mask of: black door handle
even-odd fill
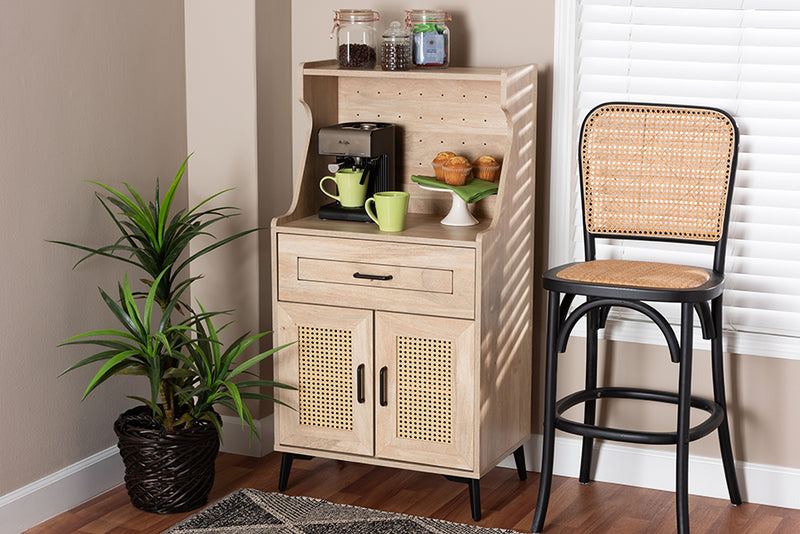
[[[387,393],[387,382],[388,368],[385,366],[380,369],[379,377],[380,399],[379,401],[381,406],[388,406]]]
[[[364,381],[365,365],[363,363],[358,366],[357,371],[357,403],[365,403]]]
[[[364,274],[357,272],[353,274],[354,278],[362,279],[375,280],[387,281],[393,279],[393,275],[376,275]]]

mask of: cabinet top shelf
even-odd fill
[[[303,64],[303,74],[307,76],[328,76],[358,78],[373,77],[378,76],[386,78],[418,79],[433,80],[437,79],[450,80],[499,81],[507,70],[500,68],[450,67],[442,69],[425,69],[402,71],[384,71],[377,66],[373,69],[364,70],[339,68],[336,60],[324,60],[322,61],[307,62]]]

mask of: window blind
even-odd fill
[[[740,150],[729,232],[726,266],[725,323],[728,339],[751,333],[766,342],[748,344],[747,353],[769,353],[777,342],[784,347],[782,357],[800,358],[800,212],[800,3],[795,0],[565,0],[574,4],[567,12],[576,19],[564,26],[574,33],[574,58],[570,58],[574,93],[562,110],[569,134],[553,141],[571,143],[569,150],[553,150],[554,157],[570,157],[568,206],[561,206],[571,213],[571,259],[583,259],[581,208],[576,153],[581,120],[595,105],[608,101],[631,101],[715,106],[731,113],[740,128]],[[646,259],[710,266],[710,247],[698,247],[684,253],[678,245],[605,239],[598,246],[598,258]],[[678,321],[677,312],[664,308],[665,315]]]

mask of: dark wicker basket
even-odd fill
[[[139,509],[156,513],[177,513],[195,509],[205,504],[214,481],[215,471],[215,461],[219,448],[219,437],[213,424],[203,421],[199,422],[189,429],[175,432],[167,432],[152,418],[150,409],[143,405],[122,413],[113,426],[119,440],[118,445],[125,467],[125,483],[132,504]]]

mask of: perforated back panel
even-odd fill
[[[300,424],[347,430],[353,430],[352,332],[345,330],[298,326],[299,376],[299,404],[298,408]]]
[[[735,127],[728,117],[717,110],[632,104],[609,104],[596,109],[585,119],[581,147],[581,159],[586,229],[591,234],[640,236],[715,242],[722,237],[728,190],[735,160],[736,140]]]
[[[451,341],[397,336],[397,436],[403,438],[441,443],[451,443],[453,426],[452,403],[453,390],[452,365],[453,349]]]
[[[417,79],[342,77],[339,81],[339,122],[389,122],[398,126],[396,175],[398,188],[412,193],[409,206],[410,212],[439,213],[450,208],[450,198],[437,192],[421,190],[411,181],[410,176],[416,174],[433,176],[432,160],[439,151],[452,151],[472,161],[482,155],[491,155],[502,161],[508,141],[508,121],[501,107],[501,88],[497,80],[463,80],[458,83],[431,78],[424,81]],[[493,217],[496,196],[492,195],[473,205],[478,217]]]

